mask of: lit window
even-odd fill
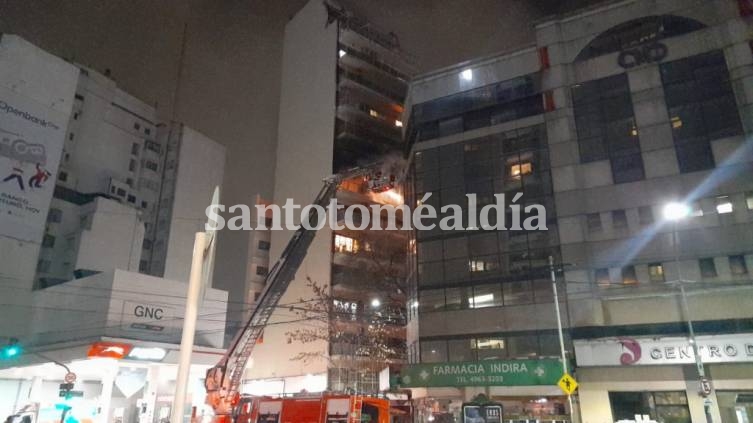
[[[753,192],[748,192],[746,195],[746,203],[748,210],[753,210]]]
[[[335,235],[335,239],[334,244],[335,252],[344,253],[358,253],[359,249],[358,241],[352,238],[347,237],[339,235]]]
[[[704,215],[703,210],[700,204],[700,203],[697,202],[690,204],[691,210],[689,215],[695,217],[699,217]]]
[[[380,115],[376,110],[372,109],[370,109],[369,112],[370,116],[377,118],[381,116]]]
[[[494,300],[494,293],[490,293],[486,294],[475,296],[469,299],[469,308],[481,308],[489,306],[493,304]]]
[[[403,122],[400,120],[395,120],[395,126],[398,127],[403,127]]]
[[[532,166],[531,162],[522,162],[511,166],[510,171],[510,176],[515,177],[519,177],[523,175],[527,175],[532,173]]]
[[[339,53],[339,57],[341,58],[346,55],[346,51],[342,49],[340,49],[338,55]]]
[[[653,263],[648,265],[649,277],[650,281],[655,282],[664,282],[665,278],[663,266],[661,263]]]
[[[595,269],[595,279],[597,284],[603,287],[608,286],[611,284],[609,272],[609,269],[603,268],[599,269]]]
[[[671,118],[671,123],[673,128],[677,129],[682,127],[683,123],[681,118],[677,116],[675,116]]]
[[[492,261],[481,260],[479,259],[473,259],[475,260],[470,260],[469,265],[471,272],[482,272],[494,270],[496,267],[496,263]]]
[[[505,344],[504,339],[500,338],[482,338],[477,340],[476,345],[476,349],[505,349]]]
[[[465,69],[467,70],[463,70],[460,74],[461,79],[465,80],[466,81],[472,81],[473,77],[473,73],[471,69]]]
[[[733,212],[733,205],[728,196],[721,196],[716,198],[716,209],[719,214],[724,214]]]

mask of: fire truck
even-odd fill
[[[390,423],[390,405],[387,399],[350,395],[337,395],[324,394],[313,396],[302,396],[281,398],[261,397],[242,397],[235,409],[233,417],[236,423],[358,423],[362,422],[383,423]]]
[[[234,423],[238,421],[245,423],[351,423],[367,421],[382,423],[389,423],[389,400],[357,395],[322,395],[310,398],[264,398],[242,397],[240,393],[240,384],[244,370],[251,354],[277,304],[294,278],[316,234],[315,230],[305,229],[302,224],[291,238],[278,260],[267,275],[264,288],[258,300],[258,304],[242,329],[238,332],[218,364],[208,370],[205,381],[207,396],[206,403],[214,409],[216,423]],[[381,171],[374,171],[374,167],[363,167],[354,169],[325,178],[323,186],[312,204],[326,208],[330,200],[335,197],[339,185],[345,180],[362,177],[375,180],[372,186],[381,192],[394,188],[395,177],[384,177]],[[312,207],[309,216],[310,227],[317,228],[320,216]]]

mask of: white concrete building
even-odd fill
[[[76,418],[108,422],[113,420],[153,422],[170,412],[194,234],[204,229],[205,210],[223,179],[225,148],[181,123],[156,124],[155,109],[119,90],[115,82],[95,72],[64,62],[13,36],[3,35],[0,41],[0,169],[3,173],[0,194],[0,294],[9,299],[0,316],[0,344],[17,338],[24,352],[15,358],[0,361],[0,413],[7,415],[32,402],[38,407],[38,421],[60,421],[60,412],[54,407],[62,401],[72,406]],[[199,378],[220,358],[226,323],[227,293],[207,287],[199,314],[190,388],[192,404],[202,407],[204,394]],[[78,374],[75,390],[82,391],[83,398],[61,399],[57,390],[65,374],[64,365]]]
[[[322,188],[322,179],[336,172],[380,159],[383,154],[392,153],[401,146],[400,117],[410,67],[405,60],[394,35],[381,32],[332,1],[311,0],[290,20],[285,29],[274,197],[271,203],[281,205],[291,198],[297,204],[308,205]],[[311,342],[289,341],[288,332],[320,324],[312,321],[300,322],[283,306],[272,317],[262,343],[256,346],[246,376],[249,392],[272,394],[328,389],[341,391],[356,388],[373,392],[378,390],[377,375],[359,376],[337,363],[341,351],[354,351],[355,333],[348,343],[331,339],[321,339]],[[284,304],[293,304],[312,297],[305,278],[335,290],[335,284],[344,288],[357,272],[347,272],[342,255],[335,253],[335,233],[326,226],[318,231],[294,280],[280,301]],[[271,231],[270,265],[274,263],[288,242],[293,231]],[[363,289],[355,295],[364,298],[347,298],[354,303],[361,301],[360,314],[373,297],[370,292]],[[369,200],[362,190],[342,199],[341,203]],[[308,362],[292,359],[302,353],[312,353],[321,357]],[[251,259],[250,265],[260,277],[264,274],[257,260]],[[362,189],[364,184],[353,183],[354,189]],[[249,286],[258,286],[259,282],[251,280]],[[360,271],[364,274],[366,267],[362,265]]]

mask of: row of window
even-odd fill
[[[553,295],[551,280],[545,277],[532,280],[523,280],[501,283],[497,282],[477,285],[441,289],[424,289],[419,292],[418,308],[420,313],[507,306],[524,305],[538,303],[552,303]]]
[[[731,275],[736,276],[741,276],[748,275],[749,272],[744,255],[731,255],[727,257]],[[718,276],[716,265],[714,258],[700,258],[698,263],[700,274],[704,278],[714,278]],[[649,282],[666,282],[663,263],[649,263],[648,268]],[[639,283],[636,271],[635,266],[631,265],[620,269],[621,284],[626,285],[631,285]],[[613,285],[608,268],[601,268],[594,271],[594,275],[595,281],[599,286],[606,287]]]
[[[723,52],[714,51],[699,55],[660,64],[660,71],[664,87],[665,101],[671,123],[679,169],[683,173],[709,169],[715,166],[710,140],[742,134],[742,127]],[[632,99],[627,74],[622,74],[582,83],[571,88],[581,161],[582,163],[609,159],[615,184],[642,180],[645,176],[638,131],[635,122]]]
[[[560,347],[557,332],[542,332],[520,335],[515,335],[480,337],[470,337],[458,339],[440,340],[421,340],[420,345],[421,363],[453,362],[491,360],[542,357],[554,357],[560,355]]]
[[[483,256],[464,257],[456,259],[449,259],[433,262],[423,262],[418,265],[418,283],[421,287],[462,283],[469,280],[477,280],[493,278],[500,278],[514,280],[526,279],[532,274],[539,274],[549,268],[549,257],[552,256],[558,263],[559,252],[557,248],[546,249],[528,250],[512,252],[505,254],[494,254]]]
[[[556,246],[559,239],[556,225],[550,227],[545,231],[478,231],[459,236],[443,239],[420,241],[418,245],[417,254],[419,263],[431,262],[445,260],[476,258],[511,251],[533,250]]]
[[[546,126],[542,124],[504,132],[468,140],[462,143],[457,143],[430,149],[415,152],[415,170],[417,174],[442,168],[486,161],[497,157],[516,154],[521,152],[547,149],[547,137]]]
[[[604,228],[603,217],[604,213],[590,213],[586,215],[586,226],[589,233],[594,233],[601,232]],[[726,214],[733,213],[735,206],[730,196],[718,196],[714,198],[715,206],[715,210],[717,214]],[[628,220],[626,210],[622,209],[617,209],[610,212],[613,229],[623,229],[628,228]],[[640,225],[647,225],[652,224],[655,220],[653,208],[650,206],[642,206],[637,209]],[[704,212],[699,202],[695,202],[690,205],[690,216],[696,217],[703,216]],[[749,192],[745,194],[746,206],[748,210],[753,210],[753,192]]]

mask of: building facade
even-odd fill
[[[476,383],[459,379],[443,384],[423,383],[414,393],[424,399],[417,401],[420,421],[433,420],[443,414],[458,414],[460,404],[481,392],[502,403],[509,418],[570,419],[591,422],[630,420],[641,414],[659,421],[735,421],[750,412],[749,395],[753,385],[746,345],[751,345],[751,312],[743,303],[750,294],[751,236],[751,153],[750,76],[753,59],[748,41],[751,10],[746,1],[631,1],[614,2],[536,24],[536,45],[514,52],[480,59],[418,77],[412,82],[405,117],[414,174],[412,202],[431,192],[432,205],[465,204],[465,194],[476,193],[480,203],[493,201],[493,194],[523,195],[518,204],[543,204],[547,211],[547,231],[416,231],[416,306],[408,325],[409,359],[432,367],[438,363],[534,359],[541,363],[560,355],[548,260],[552,256],[559,286],[567,363],[580,385],[572,405],[552,382],[529,380]],[[688,320],[693,322],[711,392],[699,396],[699,376],[688,348]],[[670,202],[686,203],[691,211],[687,218],[669,223],[662,210]],[[612,352],[609,359],[598,359],[594,351]]]
[[[283,55],[283,67],[274,196],[271,204],[282,205],[289,199],[300,205],[310,204],[320,190],[323,177],[351,168],[400,155],[403,102],[410,70],[395,36],[381,32],[335,3],[311,0],[286,25]],[[405,308],[399,296],[390,299],[374,285],[366,286],[362,283],[374,274],[384,257],[375,257],[376,244],[385,245],[384,251],[404,250],[407,239],[396,236],[391,239],[376,240],[364,231],[357,233],[334,232],[326,226],[319,230],[297,275],[281,302],[291,307],[274,314],[261,344],[256,346],[246,376],[246,390],[251,393],[273,394],[320,391],[327,388],[339,391],[350,389],[373,392],[379,390],[378,371],[370,367],[362,346],[368,335],[367,327],[371,318],[386,322],[391,314]],[[370,205],[390,200],[370,195],[363,177],[344,182],[338,194],[340,204]],[[331,318],[322,319],[306,318],[306,304],[316,297],[307,279],[328,290],[317,299],[328,298],[326,307]],[[293,232],[288,230],[270,232],[269,262],[274,264]],[[301,328],[310,328],[318,333],[315,340],[302,342],[290,334]],[[402,343],[403,333],[398,319],[391,323],[394,337],[386,336],[384,341]],[[404,274],[405,261],[401,257],[397,274]],[[404,361],[402,352],[389,360]],[[391,194],[402,201],[401,192],[392,190]],[[343,215],[336,217],[340,225],[345,220]],[[317,357],[311,360],[300,360],[302,356]],[[392,165],[386,165],[384,171],[386,176]],[[257,259],[250,264],[259,270]]]
[[[0,320],[0,343],[19,345],[16,355],[0,358],[0,410],[6,417],[25,407],[36,421],[61,421],[61,406],[71,406],[69,415],[78,420],[155,422],[169,415],[173,400],[179,347],[194,234],[204,230],[205,210],[223,179],[225,149],[207,137],[179,123],[156,123],[155,109],[121,91],[110,78],[59,59],[16,36],[3,34],[0,40],[0,167],[4,173],[0,187],[0,293],[8,300]],[[199,312],[189,388],[192,404],[205,413],[202,377],[222,354],[228,293],[207,287]],[[76,373],[72,399],[58,394],[67,371]]]

